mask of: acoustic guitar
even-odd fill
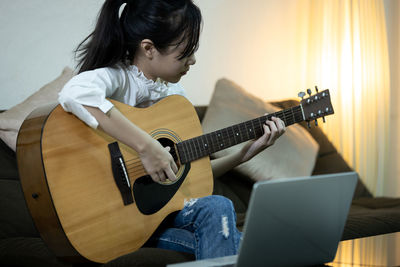
[[[89,127],[73,115],[64,111],[60,105],[53,104],[36,109],[25,120],[20,129],[17,141],[17,158],[21,182],[27,204],[36,226],[42,238],[58,257],[71,262],[88,261],[104,263],[140,248],[168,215],[183,208],[185,201],[212,194],[213,181],[209,155],[213,153],[248,140],[255,139],[263,134],[262,126],[267,118],[274,116],[281,118],[287,126],[298,122],[315,120],[333,113],[329,91],[325,90],[302,100],[300,105],[213,132],[204,135],[195,109],[190,102],[181,96],[170,96],[147,108],[136,108],[112,100],[115,106],[130,120],[148,133],[163,145],[172,147],[170,152],[179,167],[176,182],[155,183],[146,172],[137,153],[133,150],[102,132]]]

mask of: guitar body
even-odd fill
[[[54,108],[50,107],[37,110],[26,119],[20,130],[17,145],[17,155],[21,181],[27,204],[37,227],[46,243],[53,249],[58,256],[67,259],[83,258],[95,262],[104,263],[140,248],[169,214],[183,208],[184,202],[194,198],[211,195],[213,187],[212,172],[209,157],[202,158],[181,166],[177,175],[180,181],[179,188],[170,199],[164,200],[168,203],[150,214],[144,214],[138,207],[139,198],[129,205],[124,204],[113,176],[108,145],[116,141],[102,132],[89,127],[73,115],[66,112],[59,105]],[[174,144],[187,139],[193,138],[202,134],[201,126],[194,108],[183,96],[170,96],[147,108],[136,108],[114,101],[113,104],[131,121],[156,139],[168,140]],[[135,191],[135,181],[146,175],[136,152],[123,144],[118,143],[128,171],[130,182]],[[157,190],[146,192],[146,198],[153,199],[159,198],[161,190],[174,186],[169,184],[162,185],[158,184]]]

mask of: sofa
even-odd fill
[[[0,266],[100,266],[95,263],[70,263],[59,260],[43,241],[36,229],[26,206],[18,175],[18,169],[15,152],[0,138]],[[359,179],[355,192],[353,200],[343,234],[342,240],[358,238],[400,231],[400,198],[374,197]],[[314,154],[310,153],[309,166],[303,172],[313,175],[353,171],[319,127],[308,128],[304,122],[298,125],[301,129],[296,130],[306,131],[313,143]],[[245,216],[248,205],[252,187],[256,180],[243,169],[234,169],[214,180],[214,190],[213,194],[222,195],[232,200],[237,214],[237,225],[239,229],[243,228]],[[192,254],[184,253],[148,247],[144,247],[136,251],[113,260],[101,266],[164,266],[168,264],[195,260]],[[215,105],[213,101],[217,98],[215,93],[209,106],[199,106],[195,107],[200,120],[204,123],[207,118],[215,119],[215,114],[210,114],[210,105]],[[267,103],[277,109],[286,109],[299,104],[298,100],[290,99],[288,100],[276,101]],[[229,91],[236,90],[237,86],[229,81],[223,80],[215,87],[228,87]],[[241,95],[241,99],[247,99],[248,95]],[[234,94],[233,99],[239,97]],[[240,88],[238,93],[243,94]],[[250,102],[253,107],[254,102]]]

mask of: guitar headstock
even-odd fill
[[[317,93],[311,96],[311,90],[308,88],[307,92],[310,96],[301,100],[301,106],[303,110],[304,120],[308,122],[308,123],[314,119],[317,126],[317,119],[322,117],[325,123],[325,116],[329,115],[334,114],[334,111],[331,102],[329,90],[327,89],[323,91],[319,92],[316,86],[316,88]],[[298,95],[303,98],[306,93],[302,92]]]

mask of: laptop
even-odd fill
[[[174,267],[188,267],[235,266],[239,267],[256,266],[304,266],[321,265],[333,261],[341,238],[357,182],[358,175],[354,172],[341,173],[294,178],[279,179],[259,182],[254,184],[245,221],[242,240],[240,246],[238,255],[196,261],[170,265]]]

